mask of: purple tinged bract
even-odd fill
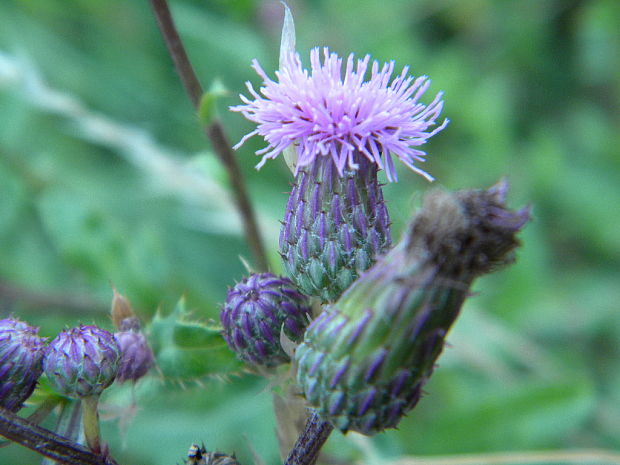
[[[0,320],[0,406],[15,412],[21,408],[24,401],[30,397],[42,372],[42,360],[45,349],[44,345],[45,339],[38,336],[38,328],[34,328],[25,323],[13,318]]]
[[[44,370],[53,387],[61,393],[70,397],[80,398],[98,395],[114,381],[119,369],[121,353],[119,345],[112,333],[93,325],[81,325],[78,327],[66,330],[60,333],[48,346],[43,364]]]
[[[428,106],[419,101],[431,83],[427,76],[414,77],[408,75],[409,67],[404,67],[401,73],[393,78],[394,61],[381,65],[367,56],[356,61],[353,54],[348,56],[343,72],[343,59],[324,47],[322,61],[319,47],[310,52],[311,70],[303,69],[298,53],[290,54],[283,67],[275,73],[277,80],[272,80],[255,59],[252,66],[264,81],[258,93],[248,81],[247,88],[253,99],[240,95],[244,104],[231,107],[232,111],[240,112],[248,119],[258,124],[257,128],[245,136],[234,148],[240,147],[249,137],[262,135],[269,145],[256,153],[263,157],[257,168],[261,167],[267,159],[275,158],[290,145],[295,146],[298,154],[296,170],[312,164],[319,156],[331,157],[341,177],[347,169],[354,170],[358,168],[358,157],[362,156],[386,171],[387,179],[396,182],[397,176],[392,157],[395,156],[411,169],[430,180],[434,178],[415,164],[425,161],[426,153],[418,148],[447,125],[449,120],[437,123],[443,107],[442,92],[438,93]],[[369,72],[369,80],[364,80]]]

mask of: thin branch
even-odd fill
[[[285,462],[284,465],[313,465],[318,457],[320,450],[333,430],[333,426],[329,423],[322,420],[316,413],[312,413],[306,424],[304,431],[300,435]]]
[[[417,456],[411,457],[404,457],[400,459],[385,462],[389,465],[517,465],[552,464],[582,464],[587,463],[616,465],[620,463],[620,452],[594,449],[584,450],[544,451],[506,452],[483,454],[471,454],[448,456],[426,457]]]
[[[66,312],[83,314],[86,313],[103,313],[108,310],[106,305],[83,296],[53,294],[41,292],[13,285],[0,279],[0,310],[6,310],[10,312],[10,307],[13,302],[23,302],[32,308],[41,308],[47,310],[52,308]]]
[[[5,409],[0,407],[0,434],[10,440],[20,444],[40,454],[67,465],[118,465],[118,463],[106,453],[99,455],[95,454],[86,448],[35,424]]]
[[[255,265],[258,271],[267,271],[268,263],[261,235],[242,175],[230,144],[222,126],[218,120],[215,119],[206,126],[205,131],[213,146],[214,151],[227,171],[234,194],[236,206],[243,220],[246,239],[255,259]],[[198,110],[203,93],[202,87],[190,62],[180,37],[177,31],[166,0],[150,0],[154,12],[161,32],[169,52],[186,91],[194,107]]]

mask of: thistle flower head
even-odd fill
[[[255,365],[274,366],[287,362],[289,358],[282,348],[280,337],[282,331],[290,341],[299,342],[310,318],[310,310],[308,298],[299,292],[289,279],[276,276],[270,273],[260,273],[249,276],[230,289],[220,315],[225,339],[232,350],[236,352],[240,359]]]
[[[44,343],[45,339],[38,336],[38,329],[12,318],[0,320],[0,406],[12,411],[20,410],[24,401],[31,395],[42,372],[42,360],[44,352]]]
[[[296,169],[309,165],[319,156],[331,157],[341,176],[346,168],[357,169],[356,157],[363,156],[386,171],[387,179],[394,182],[398,178],[391,156],[395,156],[412,170],[431,180],[431,176],[415,164],[425,161],[426,153],[418,148],[447,125],[448,119],[436,125],[443,106],[442,93],[438,93],[429,105],[422,104],[419,100],[431,83],[426,75],[415,78],[408,75],[409,68],[405,67],[400,74],[393,78],[394,61],[381,65],[376,61],[370,62],[370,55],[356,61],[353,54],[348,56],[343,72],[343,59],[324,47],[322,61],[320,50],[316,48],[310,52],[311,72],[303,68],[298,53],[290,54],[281,70],[276,71],[276,81],[272,80],[255,59],[252,66],[264,81],[258,93],[248,81],[247,88],[253,99],[240,95],[244,104],[231,107],[232,111],[240,112],[249,120],[257,123],[258,127],[243,138],[235,148],[254,135],[262,135],[269,145],[256,153],[263,156],[257,168],[261,167],[267,159],[274,158],[292,144],[296,146],[298,157]],[[365,80],[369,70],[370,78]]]
[[[44,370],[52,385],[61,393],[71,397],[79,398],[98,395],[113,382],[118,372],[121,353],[118,343],[111,333],[93,325],[81,325],[78,327],[66,330],[60,333],[48,346],[43,364]]]

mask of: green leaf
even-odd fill
[[[209,125],[217,116],[217,111],[216,102],[222,97],[229,93],[221,81],[215,80],[212,84],[209,90],[202,95],[198,110],[199,117],[203,125]]]
[[[204,323],[191,320],[183,297],[169,316],[164,317],[159,312],[149,326],[150,338],[158,365],[165,378],[176,382],[198,381],[210,378],[223,378],[240,372],[243,365],[229,348],[221,334],[221,327],[212,323]]]

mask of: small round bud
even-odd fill
[[[98,395],[114,381],[119,368],[121,352],[118,344],[112,333],[92,325],[79,325],[81,326],[61,332],[48,346],[43,364],[44,370],[52,385],[56,390],[65,395],[79,398]]]
[[[274,366],[288,362],[289,358],[282,348],[280,337],[282,331],[289,340],[297,342],[301,339],[310,318],[310,310],[308,298],[299,292],[289,279],[276,276],[270,273],[250,275],[230,289],[221,312],[221,319],[224,337],[229,345],[242,360],[255,365]]]
[[[121,351],[121,358],[119,370],[115,380],[121,384],[126,381],[135,381],[144,376],[153,365],[154,361],[153,353],[145,337],[141,332],[130,329],[129,330],[121,331],[114,334]]]
[[[25,400],[31,395],[42,372],[42,360],[44,352],[44,338],[37,336],[38,328],[34,328],[22,322],[12,318],[0,320],[0,406],[15,412],[21,408]]]

